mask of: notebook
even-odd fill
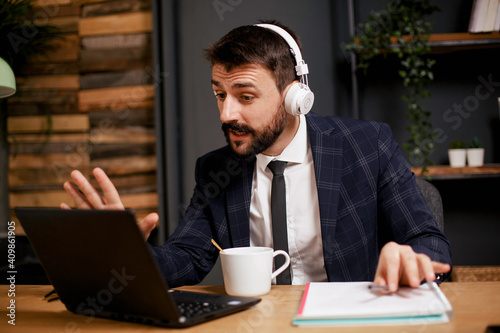
[[[250,297],[236,297],[223,294],[194,293],[170,289],[160,272],[155,260],[137,225],[132,211],[76,210],[64,210],[52,208],[16,208],[15,211],[52,285],[67,309],[76,314],[88,316],[87,322],[99,317],[167,327],[187,327],[239,311],[258,303],[261,299]]]
[[[442,323],[449,322],[453,316],[453,311],[449,302],[436,283],[425,283],[416,288],[402,287],[395,293],[385,293],[378,291],[373,291],[369,289],[371,282],[316,282],[307,284],[302,299],[299,309],[293,321],[294,325],[302,326],[335,325],[358,325],[421,324]]]

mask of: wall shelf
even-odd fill
[[[458,50],[490,48],[500,48],[500,32],[491,32],[489,33],[478,33],[474,34],[470,33],[453,33],[431,34],[428,44],[431,48],[431,52],[448,52]]]
[[[427,166],[428,172],[425,176],[431,176],[434,180],[457,179],[485,178],[500,178],[500,164],[487,164],[481,167],[467,167],[453,168],[449,166]],[[417,176],[421,176],[422,167],[412,167],[411,169]]]
[[[431,48],[431,52],[449,52],[458,49],[470,49],[493,48],[500,48],[500,32],[478,33],[471,34],[473,33],[463,32],[465,33],[439,33],[430,35],[427,44]],[[392,45],[397,45],[397,37],[395,36],[390,37]],[[408,41],[413,37],[410,36],[403,36],[404,39]],[[356,41],[359,45],[359,40]]]

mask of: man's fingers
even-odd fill
[[[434,273],[439,274],[447,273],[451,270],[451,266],[449,264],[433,261],[431,262],[434,272]]]
[[[373,284],[379,286],[383,286],[387,285],[387,282],[385,278],[379,270],[377,270],[377,272],[373,281]]]
[[[403,246],[401,252],[401,257],[403,273],[402,283],[408,285],[412,287],[416,287],[420,284],[421,280],[420,273],[421,266],[419,264],[419,260],[417,256],[409,246]]]
[[[88,209],[92,208],[90,204],[74,186],[69,182],[64,182],[63,186],[67,193],[69,193],[75,202],[76,206],[81,209]]]
[[[104,198],[107,204],[112,208],[121,209],[125,209],[122,203],[117,190],[114,185],[104,171],[100,168],[94,168],[93,173],[101,188],[103,192]]]
[[[374,281],[374,284],[381,285],[387,285],[390,292],[397,292],[400,278],[400,270],[401,260],[397,244],[392,242],[387,244],[382,248],[379,259],[379,263]]]
[[[387,285],[390,292],[394,292],[398,290],[398,285],[407,285],[413,287],[418,287],[423,280],[430,282],[436,280],[436,274],[447,273],[452,267],[448,264],[432,261],[427,255],[420,253],[415,253],[411,247],[407,245],[401,245],[394,242],[388,242],[382,249],[380,253],[379,262],[373,283],[376,285]]]
[[[400,273],[400,267],[401,263],[399,257],[394,256],[391,261],[387,263],[386,272],[386,279],[389,292],[395,292],[397,291],[399,287]]]
[[[448,264],[432,261],[427,255],[423,254],[416,254],[416,257],[419,271],[417,276],[419,284],[423,280],[428,281],[426,282],[431,282],[436,280],[436,274],[446,273],[450,271],[451,266]],[[409,284],[413,287],[415,285]]]
[[[94,168],[93,173],[103,192],[104,199],[100,194],[80,171],[74,169],[71,173],[71,176],[74,182],[78,187],[80,191],[77,190],[71,183],[67,182],[63,186],[72,197],[79,208],[88,209],[92,208],[99,209],[125,209],[121,201],[118,193],[115,187],[103,170],[99,168]]]
[[[94,188],[81,172],[77,170],[74,170],[70,173],[73,180],[85,197],[90,206],[89,208],[102,209],[104,208],[104,203],[103,199],[96,189]]]
[[[84,175],[79,170],[73,170],[71,173],[71,177],[79,190],[70,182],[66,182],[62,185],[74,200],[78,208],[85,209],[124,209],[123,203],[122,203],[116,188],[104,171],[100,168],[94,168],[93,173],[103,192],[104,199],[99,193],[90,183]],[[151,213],[146,216],[138,225],[141,232],[146,240],[159,221],[159,217],[157,213]],[[69,205],[64,202],[60,204],[60,209],[72,209]]]
[[[159,220],[159,215],[156,213],[150,213],[138,224],[139,228],[145,239],[146,241],[152,231],[156,226]]]
[[[64,210],[71,210],[71,207],[67,204],[63,202],[63,203],[60,204],[60,208]]]
[[[423,281],[421,280],[425,279],[425,281],[430,282],[434,281],[436,278],[435,273],[436,275],[432,262],[429,257],[423,254],[417,254],[417,258],[420,272],[419,277],[419,281]]]

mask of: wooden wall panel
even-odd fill
[[[122,13],[143,12],[149,12],[151,9],[151,5],[150,1],[132,0],[116,0],[112,1],[101,1],[97,3],[91,4],[84,6],[81,15],[82,18]]]
[[[45,6],[51,6],[55,5],[59,6],[64,5],[71,5],[73,2],[73,0],[37,0],[33,3],[38,7]]]
[[[157,209],[155,140],[154,131],[154,89],[152,75],[152,46],[151,42],[152,20],[150,1],[129,0],[38,0],[35,3],[40,23],[46,22],[59,26],[64,33],[64,39],[54,41],[55,51],[30,63],[25,69],[25,76],[17,77],[18,91],[9,101],[9,112],[8,127],[11,152],[9,178],[11,208],[18,206],[59,206],[61,201],[74,204],[62,188],[63,181],[70,180],[71,170],[78,169],[88,176],[95,185],[96,180],[90,177],[92,168],[101,167],[108,173],[118,189],[126,206],[135,209],[139,219]]]
[[[78,93],[79,101],[79,110],[82,111],[99,110],[105,108],[113,109],[118,105],[128,106],[130,108],[135,108],[138,103],[154,99],[154,85],[139,85],[137,86],[131,86],[107,88],[82,90]]]
[[[152,19],[150,1],[131,0],[97,1],[88,0],[82,4],[79,25],[79,33],[81,42],[80,59],[80,90],[78,94],[78,110],[89,115],[90,131],[90,169],[98,166],[107,172],[121,194],[125,206],[136,209],[138,217],[156,210],[157,202],[155,170],[156,164],[153,110],[154,106],[154,87],[150,73],[152,66],[152,45],[151,41]]]
[[[57,40],[51,43],[55,46],[55,50],[40,58],[39,62],[48,66],[48,63],[53,63],[57,64],[57,62],[68,62],[72,61],[77,62],[79,58],[79,36],[76,34],[67,34],[63,40]]]
[[[36,154],[21,154],[10,159],[9,183],[12,190],[16,191],[33,189],[35,190],[42,187],[49,188],[60,189],[63,182],[71,180],[69,174],[73,169],[77,168],[88,174],[90,162],[88,154],[81,154],[76,152],[72,154],[62,153]]]
[[[15,191],[11,192],[10,197],[10,204],[14,207],[58,207],[61,202],[71,203],[72,199],[64,190],[38,190],[36,191],[25,191],[19,192]]]
[[[9,133],[13,134],[18,133],[41,132],[47,132],[51,131],[56,132],[67,132],[88,131],[89,129],[88,115],[75,115],[62,115],[40,116],[27,116],[9,117],[7,124]]]
[[[68,89],[72,89],[76,90],[80,88],[80,75],[31,75],[27,77],[21,77],[17,80],[17,84],[21,86],[24,89],[62,89],[66,90]]]
[[[140,12],[136,13],[131,13],[107,15],[80,19],[79,24],[79,30],[80,36],[111,35],[109,34],[124,33],[122,34],[147,32],[152,31],[152,15],[148,12]]]

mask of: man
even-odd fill
[[[299,78],[295,70],[295,60],[287,42],[277,32],[258,26],[243,26],[230,32],[206,51],[206,56],[212,65],[212,87],[216,96],[223,130],[229,145],[198,158],[196,166],[196,186],[189,206],[177,229],[164,245],[152,249],[162,271],[171,286],[199,283],[212,268],[219,254],[209,240],[214,239],[224,248],[240,246],[273,246],[270,198],[272,178],[268,163],[275,160],[285,161],[287,238],[291,260],[292,284],[302,284],[311,281],[346,281],[373,280],[375,284],[388,286],[390,291],[396,291],[399,285],[418,286],[423,280],[434,281],[437,275],[451,271],[451,255],[448,241],[436,224],[396,143],[388,126],[380,123],[320,116],[312,113],[296,116],[285,111],[285,95]],[[79,171],[74,171],[71,175],[81,192],[68,182],[63,185],[79,208],[123,209],[118,193],[102,169],[95,169],[94,174],[103,191],[104,200]],[[158,215],[152,212],[139,225],[146,239],[158,220]],[[297,42],[295,34],[283,26]],[[70,208],[66,203],[61,208]]]

